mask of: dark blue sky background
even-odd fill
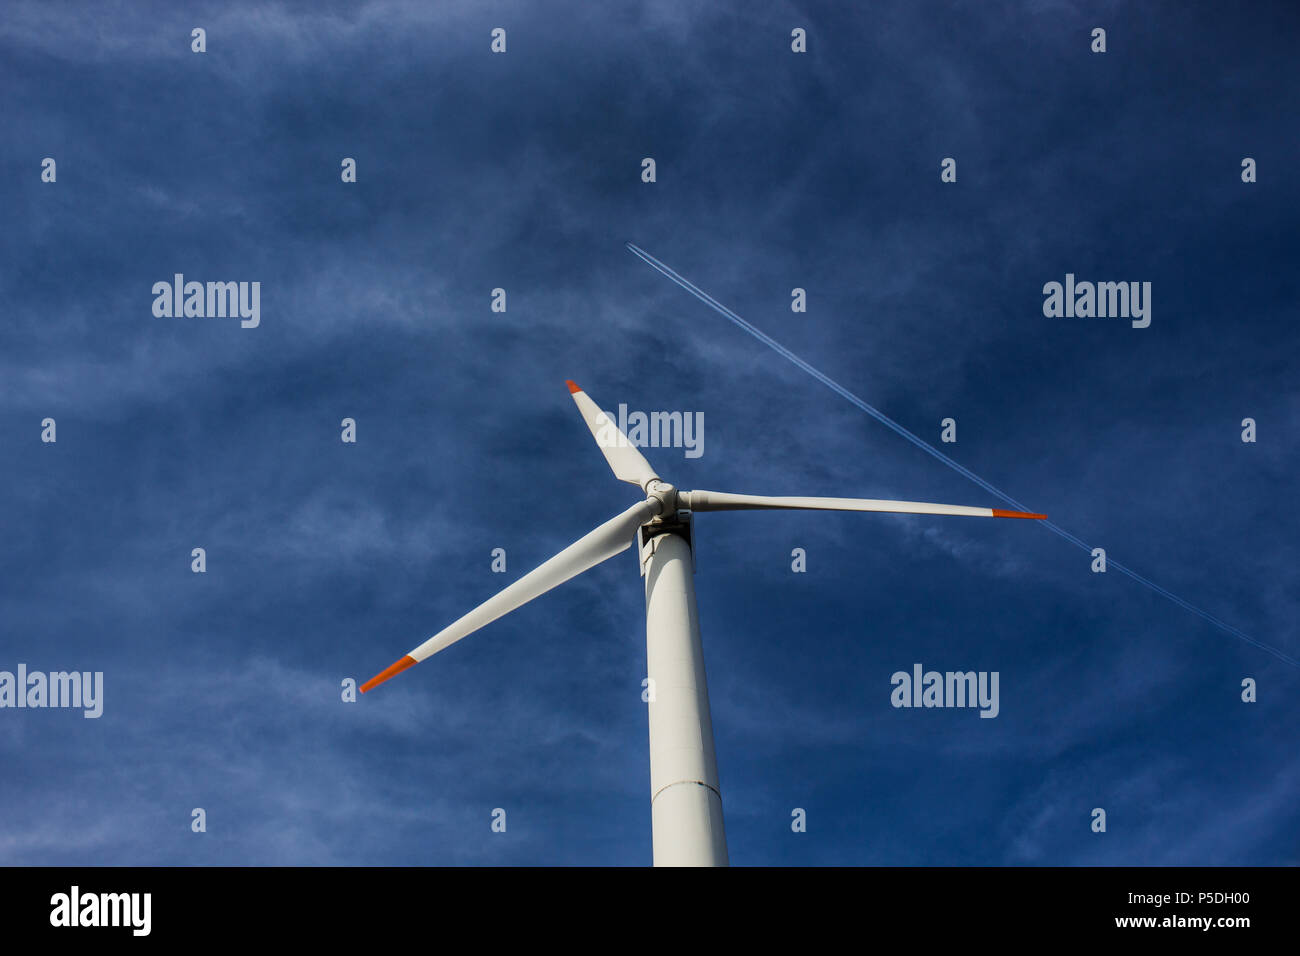
[[[365,679],[637,497],[607,470],[563,384],[573,377],[603,406],[704,412],[704,456],[648,449],[659,472],[682,488],[999,504],[683,293],[624,249],[633,240],[835,379],[933,443],[945,416],[959,422],[953,458],[1112,556],[1286,654],[1298,655],[1297,442],[1297,9],[1291,4],[889,3],[869,4],[601,3],[8,4],[0,28],[0,314],[0,483],[6,495],[0,556],[0,669],[104,671],[105,713],[0,710],[0,862],[26,864],[648,864],[650,845],[643,594],[630,552],[581,576],[352,704],[339,700],[342,678]],[[1031,523],[898,515],[708,514],[697,517],[697,582],[731,860],[736,864],[1294,864],[1300,861],[1297,669],[1210,626]],[[1001,673],[1001,712],[892,709],[890,675],[912,666]],[[261,281],[261,322],[153,318],[151,286],[178,271],[192,279]],[[1152,323],[1043,317],[1041,288],[1065,276],[1153,283]],[[491,28],[507,28],[508,53],[489,53]],[[207,548],[208,573],[190,573],[190,548]],[[357,158],[359,182],[339,182],[342,157]],[[807,29],[809,53],[790,53],[791,28]],[[1243,156],[1258,160],[1259,183],[1240,182]],[[1089,53],[1095,26],[1107,28],[1109,53]],[[340,442],[341,418],[357,419],[358,444]],[[1259,703],[1239,701],[1242,678],[1258,680]],[[58,183],[39,182],[44,156],[58,160]],[[508,290],[508,313],[488,310],[493,287]],[[190,53],[192,27],[207,29],[207,54]],[[958,159],[958,183],[939,182],[945,156]],[[808,313],[790,312],[794,286],[808,289]],[[495,547],[507,549],[509,574],[489,572]],[[58,444],[39,441],[45,416],[58,420]],[[190,832],[191,808],[207,810],[208,833]],[[1107,809],[1107,833],[1089,831],[1092,807]],[[644,156],[657,159],[658,183],[639,181]],[[507,809],[507,833],[489,831],[492,808]],[[808,573],[791,573],[793,547],[807,549]],[[807,809],[807,833],[790,832],[793,807]],[[1239,440],[1245,416],[1258,421],[1258,443]]]

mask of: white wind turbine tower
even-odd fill
[[[568,389],[617,479],[639,486],[648,497],[601,525],[405,655],[360,688],[367,691],[573,577],[628,549],[635,537],[645,584],[648,676],[653,680],[654,696],[649,705],[653,853],[655,865],[727,865],[728,858],[693,578],[692,519],[693,512],[763,509],[822,510],[1043,519],[1045,514],[917,502],[846,498],[756,496],[705,491],[682,492],[661,479],[613,421],[571,380]]]

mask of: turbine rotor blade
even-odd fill
[[[653,468],[619,428],[616,420],[600,409],[592,399],[574,381],[566,381],[572,396],[587,425],[616,477],[645,489],[648,482],[658,478]]]
[[[1046,519],[1046,514],[922,502],[826,497],[775,497],[746,495],[706,491],[679,492],[679,501],[685,499],[684,505],[696,512],[775,509],[790,510],[817,510],[897,513],[1009,518]]]
[[[631,545],[637,528],[658,513],[660,505],[655,498],[639,503],[601,525],[495,595],[416,648],[362,685],[361,690],[365,692],[439,651],[579,574],[628,549]]]

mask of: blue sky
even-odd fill
[[[572,377],[605,407],[703,412],[704,455],[647,449],[659,473],[683,488],[998,504],[688,296],[625,250],[632,240],[904,426],[937,444],[941,418],[959,423],[951,457],[1112,556],[1256,638],[1298,656],[1296,238],[1294,6],[1063,3],[924,4],[522,4],[8,4],[0,32],[5,127],[0,184],[0,480],[8,494],[0,561],[0,669],[104,671],[104,714],[0,709],[0,862],[19,864],[646,864],[651,859],[643,597],[632,554],[616,557],[351,704],[339,700],[342,678],[364,679],[637,498],[610,475],[563,386]],[[1091,574],[1087,555],[1031,523],[851,514],[699,515],[696,578],[730,853],[733,864],[1294,864],[1300,861],[1297,671],[1115,573]],[[1000,715],[890,707],[891,675],[918,662],[930,669],[999,671]],[[1065,277],[1152,282],[1152,323],[1043,317],[1041,287]],[[151,286],[179,271],[191,279],[261,282],[261,321],[153,317]],[[1088,52],[1095,26],[1108,30],[1108,53]],[[340,182],[341,158],[357,159],[358,183]],[[790,52],[792,28],[807,29],[808,54]],[[191,548],[207,549],[207,573],[190,573]],[[1241,183],[1242,157],[1257,159],[1259,182]],[[42,418],[57,419],[57,444],[40,442]],[[1258,681],[1258,703],[1240,702],[1242,678]],[[357,444],[339,441],[343,417],[357,420]],[[1107,809],[1107,833],[1089,831],[1092,808]],[[194,26],[207,29],[207,53],[189,51]],[[793,287],[807,289],[808,313],[790,311]],[[488,50],[496,26],[508,30],[505,55]],[[946,156],[958,160],[958,182],[939,182]],[[508,312],[489,311],[494,287],[507,289]],[[192,808],[207,810],[207,833],[190,832]],[[1258,421],[1258,442],[1240,441],[1242,418]],[[57,159],[57,183],[39,181],[45,156]],[[507,549],[508,574],[489,570],[496,547]],[[807,810],[807,833],[790,832],[794,807]],[[639,180],[645,156],[656,158],[657,183]],[[507,809],[507,833],[490,832],[495,807]],[[806,549],[808,572],[791,573],[794,547]]]

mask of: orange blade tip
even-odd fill
[[[414,665],[418,662],[408,655],[403,657],[361,686],[360,690],[364,693]]]
[[[566,384],[570,390],[571,394],[580,392],[582,391],[581,387],[571,380],[566,380]]]
[[[1016,511],[1012,510],[992,509],[992,513],[994,517],[1032,519],[1045,520],[1048,516],[1044,514]]]

